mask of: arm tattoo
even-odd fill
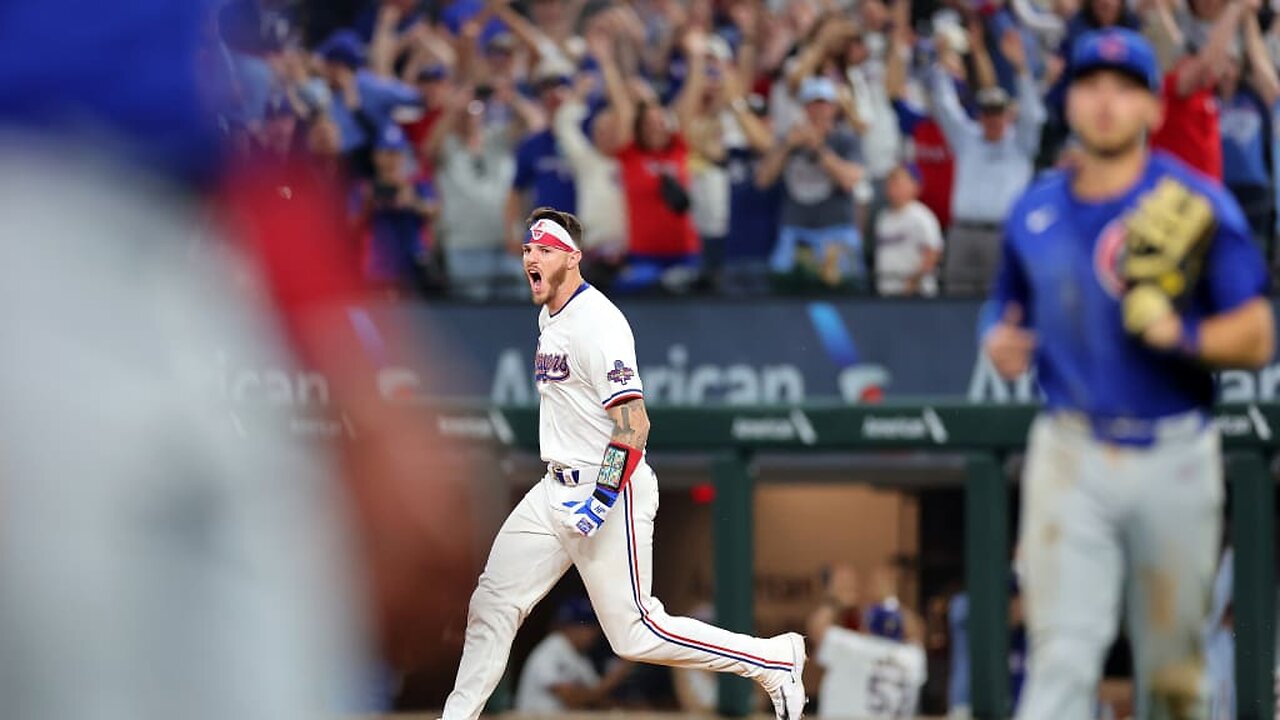
[[[639,427],[632,426],[632,408],[628,404],[618,408],[619,417],[615,419],[612,434],[612,439],[635,447],[643,447],[647,439],[647,433],[644,423]],[[639,408],[639,412],[643,413],[643,408]]]
[[[634,429],[631,424],[630,413],[631,408],[624,406],[619,409],[620,418],[615,420],[611,439],[629,444],[633,444]]]

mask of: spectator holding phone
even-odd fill
[[[603,140],[602,152],[614,154],[618,160],[628,212],[628,254],[626,266],[613,285],[616,291],[631,292],[653,289],[661,285],[674,292],[687,289],[699,272],[701,244],[690,213],[689,182],[689,149],[682,132],[692,125],[705,82],[706,37],[699,30],[689,30],[683,39],[684,52],[689,61],[689,74],[674,102],[674,120],[650,91],[638,99],[611,84],[608,88],[611,112],[596,123],[612,122],[612,130],[597,133],[598,141]]]
[[[425,288],[424,263],[430,243],[429,222],[435,217],[437,208],[430,183],[412,181],[410,175],[411,147],[403,131],[397,125],[388,125],[376,140],[373,154],[374,178],[363,186],[362,199],[369,239],[366,257],[366,275],[374,284],[398,292],[421,293]]]
[[[393,78],[381,77],[364,67],[365,55],[363,44],[353,30],[341,30],[330,37],[319,49],[325,77],[333,94],[328,113],[339,129],[341,151],[347,155],[352,171],[363,176],[370,176],[372,169],[370,152],[380,130],[392,121],[392,112],[399,107],[419,107],[420,96],[417,90]]]
[[[573,68],[555,60],[542,62],[535,71],[533,91],[537,99],[544,118],[523,137],[516,149],[516,173],[505,206],[505,223],[509,240],[514,251],[522,244],[527,230],[524,220],[532,209],[538,207],[550,207],[566,212],[577,213],[575,181],[566,154],[546,121],[554,117],[571,92]]]
[[[798,265],[816,263],[820,283],[830,287],[839,287],[851,280],[860,281],[865,275],[860,234],[855,225],[852,191],[862,178],[858,138],[851,132],[837,125],[837,90],[833,81],[825,77],[809,77],[802,82],[798,98],[804,109],[804,119],[792,126],[785,139],[765,157],[758,170],[756,179],[759,186],[767,187],[782,179],[784,190],[779,238],[770,262],[774,274],[786,276],[798,270]]]

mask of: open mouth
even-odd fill
[[[527,272],[531,287],[531,289],[535,294],[541,291],[543,287],[543,279],[541,274],[538,270],[529,269]]]

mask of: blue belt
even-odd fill
[[[1093,437],[1102,442],[1126,446],[1149,447],[1159,442],[1191,438],[1205,429],[1210,424],[1210,416],[1205,412],[1198,410],[1159,418],[1142,418],[1119,416],[1087,416],[1072,412],[1053,413],[1057,416],[1086,422]]]

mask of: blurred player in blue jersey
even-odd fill
[[[209,66],[217,67],[211,0],[46,0],[2,3],[0,21],[0,336],[0,604],[0,716],[7,718],[133,720],[306,720],[337,715],[355,694],[364,654],[365,600],[389,616],[411,599],[415,613],[440,619],[457,589],[474,577],[468,546],[463,494],[440,497],[453,473],[431,473],[420,459],[433,438],[408,408],[393,412],[377,393],[374,365],[347,313],[362,297],[341,252],[339,202],[302,172],[282,167],[232,167],[220,148]],[[304,440],[290,432],[291,415],[271,402],[236,401],[237,373],[296,378],[300,360],[322,375],[331,404],[361,433],[359,445]],[[382,326],[383,360],[400,361],[395,340]],[[442,627],[421,630],[439,646]]]
[[[1015,205],[1006,223],[1002,264],[992,298],[1003,317],[984,337],[985,350],[1002,375],[1012,379],[1034,364],[1046,403],[1029,436],[1020,537],[1030,650],[1030,675],[1017,717],[1033,720],[1089,719],[1105,654],[1116,633],[1123,597],[1127,602],[1127,625],[1133,644],[1139,718],[1202,718],[1206,712],[1203,631],[1215,568],[1223,492],[1220,437],[1211,422],[1215,367],[1258,368],[1274,357],[1274,319],[1265,294],[1265,268],[1240,208],[1222,187],[1170,157],[1147,150],[1146,137],[1162,120],[1158,69],[1153,50],[1139,34],[1110,28],[1083,36],[1074,47],[1066,112],[1082,149],[1077,166],[1037,181]]]

